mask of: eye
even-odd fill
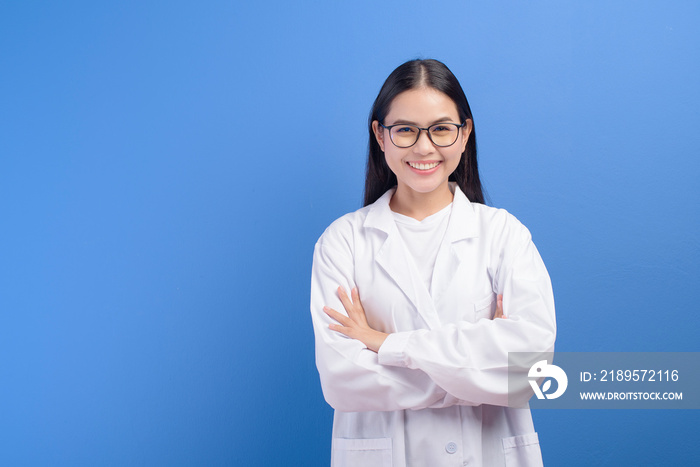
[[[415,127],[409,126],[397,126],[393,127],[393,132],[400,134],[408,134],[415,133],[416,131]]]
[[[436,125],[431,128],[432,133],[442,133],[447,132],[454,131],[454,127],[450,125]]]

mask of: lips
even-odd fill
[[[417,170],[425,170],[425,171],[433,169],[437,167],[441,162],[442,161],[427,162],[423,163],[407,161],[407,164],[411,167]]]

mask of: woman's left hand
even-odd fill
[[[368,349],[377,352],[385,340],[389,335],[373,329],[368,325],[365,312],[362,306],[357,288],[352,288],[351,293],[352,301],[346,292],[342,287],[338,287],[338,295],[348,315],[346,316],[333,309],[326,306],[323,309],[325,313],[340,324],[333,324],[329,325],[330,329],[341,333],[350,338],[358,340],[367,346]]]
[[[504,295],[501,294],[497,295],[497,306],[493,319],[500,318],[505,319],[508,317],[504,315],[503,308],[503,296]]]

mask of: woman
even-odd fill
[[[310,303],[316,340],[316,360],[326,401],[335,409],[332,446],[332,466],[481,466],[542,465],[541,454],[529,409],[508,408],[508,352],[553,352],[555,333],[554,307],[550,279],[527,229],[506,211],[484,206],[477,165],[474,123],[466,97],[456,78],[444,64],[434,60],[413,60],[398,67],[385,82],[373,106],[369,122],[370,137],[364,207],[335,221],[323,234],[315,246]]]

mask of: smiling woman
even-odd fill
[[[315,246],[311,291],[311,307],[316,343],[316,360],[326,401],[335,409],[331,460],[333,466],[541,466],[540,444],[528,409],[508,408],[508,352],[552,352],[556,327],[550,278],[526,228],[507,212],[484,205],[477,165],[473,117],[461,85],[445,65],[435,60],[415,60],[401,65],[388,78],[375,101],[369,121],[370,139],[365,190],[365,207],[336,220],[323,234]]]

